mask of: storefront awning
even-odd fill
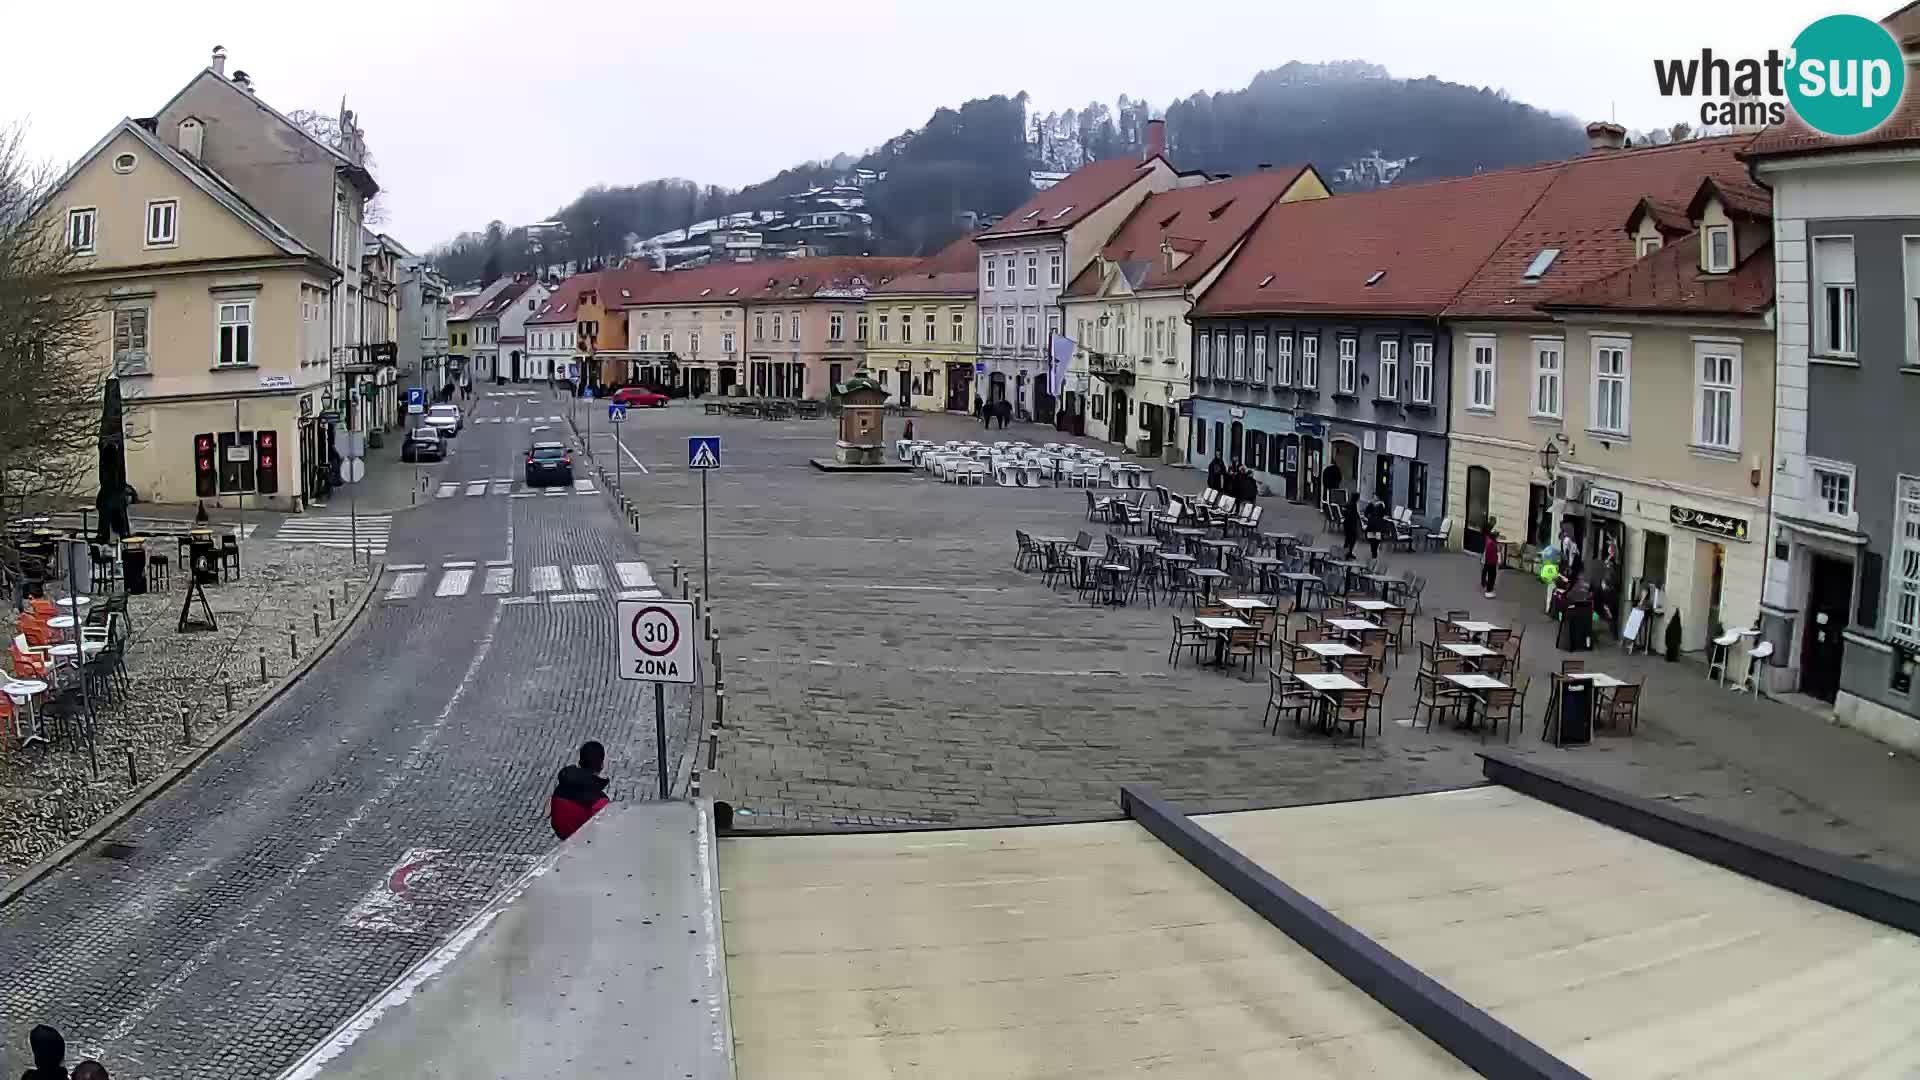
[[[1871,542],[1871,537],[1859,532],[1832,525],[1818,523],[1782,514],[1776,516],[1776,522],[1785,530],[1835,543],[1858,547],[1865,546]]]

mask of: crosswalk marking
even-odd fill
[[[618,598],[625,600],[659,598],[662,594],[659,589],[652,588],[624,590],[618,594]]]
[[[547,598],[549,603],[591,602],[599,598],[593,593],[576,592],[574,593],[560,593],[551,595]]]
[[[510,566],[488,569],[482,591],[484,595],[501,595],[512,591],[514,571]]]
[[[444,572],[434,594],[441,597],[465,595],[469,587],[473,572],[468,569],[452,569]]]
[[[475,496],[485,495],[490,483],[486,480],[468,482],[466,489],[466,495],[470,497]]]
[[[505,477],[484,477],[462,481],[440,482],[434,493],[435,499],[445,499],[463,495],[468,497],[489,496],[502,496],[510,498],[553,497],[575,494],[589,495],[598,493],[598,487],[592,479],[576,479],[571,488],[561,487],[532,488],[519,481]]]
[[[583,591],[599,590],[607,586],[603,568],[597,564],[575,564],[572,569],[576,588]]]
[[[587,478],[579,478],[574,481],[574,489],[577,493],[588,494],[595,493],[597,490],[592,480]]]
[[[389,600],[410,598],[417,594],[426,577],[426,573],[419,571],[401,572],[396,576],[385,597]]]
[[[492,482],[492,494],[497,495],[504,495],[510,492],[512,484],[512,480],[495,478]]]
[[[550,488],[544,491],[545,497],[561,497],[570,494],[566,489]]]
[[[654,583],[646,563],[642,562],[617,562],[614,568],[623,589],[636,589],[652,587]]]
[[[564,418],[560,416],[495,416],[477,418],[472,422],[479,423],[511,424],[530,423],[534,424],[543,423],[557,424]]]
[[[445,561],[441,564],[443,568],[451,569],[458,568],[471,568],[477,564],[472,560],[460,560],[458,561]]]
[[[347,549],[357,546],[358,550],[378,556],[385,553],[389,542],[392,519],[391,515],[361,515],[356,519],[342,516],[302,516],[284,520],[270,538],[277,542],[307,546]]]
[[[560,571],[557,566],[547,565],[533,568],[531,575],[531,587],[534,592],[552,592],[560,590],[563,586]]]
[[[440,484],[436,490],[435,498],[447,498],[457,493],[460,486],[456,483],[449,482]]]

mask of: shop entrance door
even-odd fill
[[[1844,650],[1842,634],[1846,626],[1853,588],[1853,565],[1848,561],[1816,555],[1811,557],[1808,601],[1805,607],[1801,662],[1800,689],[1808,695],[1830,704],[1836,699]]]

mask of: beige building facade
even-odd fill
[[[977,318],[977,253],[972,237],[963,237],[869,293],[863,314],[855,318],[866,322],[866,361],[883,387],[889,388],[893,402],[909,404],[914,410],[967,412],[971,409],[974,370],[978,358],[975,333]]]
[[[122,121],[83,158],[56,188],[45,212],[63,218],[69,243],[82,257],[74,283],[99,298],[98,353],[102,369],[116,372],[128,403],[128,479],[143,500],[296,509],[301,503],[303,469],[315,465],[296,446],[301,420],[312,417],[327,386],[331,331],[329,306],[339,275],[330,263],[253,207],[168,137],[194,145],[192,128],[158,135],[135,121]]]

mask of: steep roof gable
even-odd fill
[[[979,272],[978,247],[972,235],[963,235],[938,252],[914,264],[891,281],[870,290],[879,294],[974,294],[977,290]]]
[[[527,320],[527,325],[569,324],[575,322],[581,294],[598,287],[601,275],[597,272],[571,275],[556,286],[538,312]]]
[[[1197,282],[1235,247],[1260,218],[1304,176],[1313,171],[1311,166],[1297,166],[1151,194],[1133,211],[1100,252],[1105,261],[1129,266],[1126,281],[1136,291],[1178,288]],[[1066,291],[1071,296],[1096,295],[1103,284],[1095,261],[1077,275]],[[1183,257],[1168,258],[1167,249]]]
[[[1051,187],[1037,193],[979,236],[983,240],[1058,231],[1070,228],[1149,173],[1155,159],[1116,158],[1084,165]]]

